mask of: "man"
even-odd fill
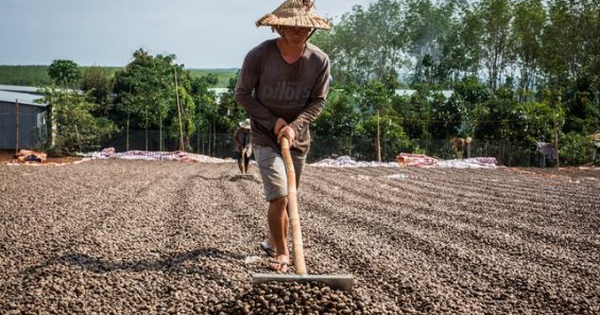
[[[305,0],[287,0],[274,11],[256,22],[257,26],[269,26],[280,34],[279,38],[265,41],[250,51],[245,58],[235,90],[235,98],[251,117],[253,151],[261,174],[265,199],[269,202],[268,215],[268,224],[270,232],[270,243],[268,247],[272,249],[271,268],[278,272],[286,272],[289,264],[287,198],[287,177],[279,143],[284,136],[291,142],[291,153],[296,174],[297,187],[309,149],[310,140],[309,125],[322,111],[329,87],[329,57],[315,46],[308,43],[308,39],[317,28],[330,29],[328,22],[318,16],[314,10],[312,2]]]
[[[234,136],[234,156],[238,162],[238,166],[242,174],[246,174],[252,152],[252,147],[250,141],[250,134],[251,128],[250,121],[251,120],[247,119],[239,123],[239,128],[235,131]]]

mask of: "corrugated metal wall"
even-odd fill
[[[19,104],[19,149],[33,149],[37,144],[35,139],[39,139],[39,132],[45,132],[44,120],[42,116],[45,112],[45,108],[38,106]],[[0,149],[15,149],[16,141],[16,108],[15,103],[0,102]]]

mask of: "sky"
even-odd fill
[[[130,62],[134,51],[140,47],[152,54],[175,54],[177,63],[184,64],[186,68],[239,68],[246,53],[253,47],[265,40],[277,36],[267,27],[257,28],[254,23],[261,17],[277,8],[284,0],[0,0],[0,65],[49,65],[53,60],[60,59],[72,60],[81,66],[124,66]],[[344,13],[351,12],[354,5],[366,7],[376,0],[316,0],[315,5],[318,15],[338,21]]]

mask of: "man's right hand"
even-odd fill
[[[276,121],[276,122],[273,129],[275,135],[279,135],[280,130],[284,127],[287,126],[287,122],[281,118],[278,118]]]

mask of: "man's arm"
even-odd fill
[[[289,126],[294,130],[296,135],[309,126],[310,123],[316,119],[323,109],[328,91],[329,88],[330,72],[329,58],[326,58],[320,73],[311,92],[308,104],[301,113]]]
[[[258,64],[259,62],[256,56],[256,51],[251,51],[245,58],[243,65],[240,72],[234,94],[235,100],[241,105],[251,118],[268,130],[272,130],[278,118],[272,114],[263,104],[256,100],[252,93],[258,82],[259,73]]]

